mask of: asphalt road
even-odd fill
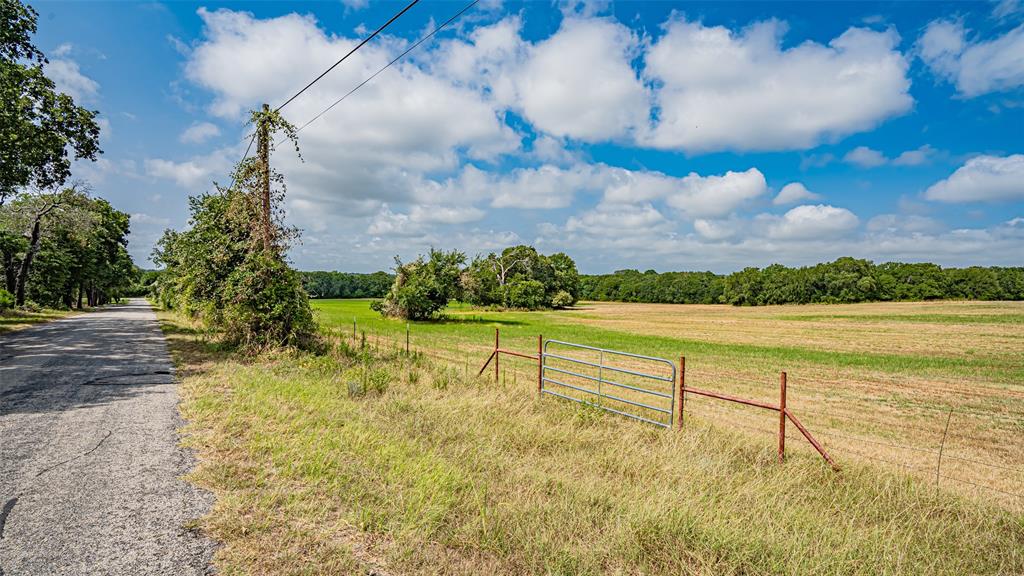
[[[194,463],[190,454],[178,446],[180,420],[172,363],[154,314],[144,299],[0,336],[0,574],[8,576],[46,574],[90,575],[207,574],[214,545],[186,526],[190,521],[205,514],[213,498],[180,479]]]

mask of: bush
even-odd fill
[[[461,265],[465,260],[465,255],[457,251],[447,252],[431,249],[427,260],[422,255],[412,262],[404,264],[396,258],[396,277],[391,289],[384,300],[372,303],[371,308],[386,316],[415,320],[430,319],[446,306],[450,300],[457,298],[461,291]]]
[[[551,304],[553,308],[565,308],[571,306],[575,303],[571,294],[564,290],[558,292],[553,296]]]
[[[508,289],[508,305],[513,308],[536,309],[544,306],[545,291],[544,286],[540,281],[534,280],[517,280],[509,284]]]
[[[11,308],[15,305],[15,299],[13,295],[5,289],[0,288],[0,312]]]
[[[242,264],[229,275],[224,287],[225,307],[216,313],[223,328],[225,341],[249,348],[288,345],[307,346],[314,337],[315,326],[307,295],[302,287],[300,276],[276,256],[254,251],[248,255]]]

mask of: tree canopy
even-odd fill
[[[32,43],[31,36],[36,32],[37,12],[17,0],[0,0],[0,121],[0,205],[23,188],[50,190],[63,185],[70,176],[72,159],[95,159],[101,152],[99,145],[99,127],[95,120],[97,113],[78,106],[71,96],[57,91],[54,82],[45,75],[44,67],[47,62],[42,52]]]

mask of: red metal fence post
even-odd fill
[[[784,461],[785,447],[786,410],[786,399],[787,375],[784,371],[780,373],[780,394],[779,417],[778,455],[780,463]]]
[[[500,355],[499,351],[500,347],[499,335],[500,329],[496,327],[495,332],[495,349],[494,353],[495,367],[495,383],[498,384],[500,372],[499,371],[499,359]]]
[[[683,429],[684,400],[685,394],[685,358],[682,354],[680,357],[678,391],[678,429]]]
[[[537,388],[539,397],[542,394],[543,386],[543,336],[538,334],[538,354],[537,358],[538,364]]]

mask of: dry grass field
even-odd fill
[[[409,325],[411,355],[404,352],[407,323],[381,319],[362,301],[316,301],[328,346],[320,353],[280,352],[247,358],[221,349],[191,325],[168,313],[161,315],[181,377],[187,443],[198,451],[200,463],[191,480],[217,494],[215,509],[199,526],[222,543],[215,560],[223,574],[908,574],[1024,574],[1024,515],[1021,504],[1024,427],[1020,343],[1024,307],[1015,303],[963,303],[753,308],[584,303],[575,310],[555,312],[491,312],[453,306],[443,320]],[[684,430],[670,431],[536,393],[536,364],[503,357],[499,377],[474,375],[493,347],[495,328],[501,328],[503,348],[535,352],[538,336],[670,358],[687,355],[687,384],[775,402],[779,369],[790,373],[789,406],[834,455],[842,471],[832,471],[796,434],[789,439],[786,463],[775,461],[775,414],[688,395]],[[937,483],[938,451],[948,419],[949,427]],[[925,332],[928,345],[914,343]]]

